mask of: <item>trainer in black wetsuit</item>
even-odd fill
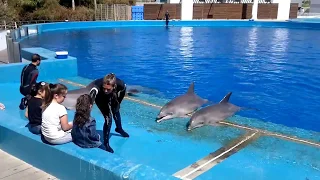
[[[170,15],[168,11],[168,9],[165,14],[166,24],[166,26],[168,26]]]
[[[112,73],[102,78],[95,80],[94,86],[90,91],[90,95],[93,99],[100,110],[104,117],[105,121],[103,128],[103,135],[104,143],[106,150],[112,153],[115,151],[110,147],[109,142],[109,136],[111,128],[112,122],[112,114],[116,125],[115,131],[119,133],[124,137],[130,137],[122,128],[121,121],[120,109],[120,105],[126,93],[126,84],[122,80],[118,78]]]
[[[20,93],[24,96],[21,100],[19,107],[21,110],[25,109],[27,105],[27,101],[30,96],[30,91],[32,86],[35,85],[38,77],[39,72],[37,68],[40,64],[40,62],[41,60],[39,55],[38,54],[34,54],[32,57],[32,63],[31,63],[27,65],[22,69],[21,76]]]

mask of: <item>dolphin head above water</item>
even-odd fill
[[[187,123],[186,126],[187,131],[190,131],[197,128],[204,126],[204,122],[199,115],[196,114],[195,113]]]
[[[171,104],[166,104],[166,105],[162,107],[159,113],[156,118],[157,123],[158,122],[162,122],[160,121],[171,119],[177,117],[176,115],[177,115],[176,109],[175,106],[169,105]]]
[[[177,97],[170,101],[162,107],[156,118],[156,122],[158,123],[164,120],[167,120],[179,117],[187,117],[187,114],[194,112],[196,110],[204,104],[208,102],[209,101],[198,96],[194,93],[194,83],[192,82],[187,92],[183,95]]]

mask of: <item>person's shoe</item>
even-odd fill
[[[26,98],[22,98],[21,101],[20,105],[19,106],[20,110],[22,110],[26,109],[27,105],[27,99]]]
[[[122,129],[120,129],[116,128],[115,131],[119,133],[124,137],[129,137],[129,134],[127,133]]]
[[[106,151],[111,152],[109,153],[114,153],[114,151],[107,142],[106,144],[104,144]]]

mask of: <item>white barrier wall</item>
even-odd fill
[[[272,3],[278,3],[278,9],[277,20],[286,21],[284,20],[289,20],[290,12],[291,0],[273,0]],[[253,20],[257,20],[258,8],[258,0],[254,0],[252,8],[252,18]]]
[[[292,0],[273,0],[273,3],[278,3],[278,11],[277,20],[289,20],[290,11],[291,1]]]
[[[192,20],[193,18],[193,0],[181,0],[181,20]]]
[[[0,34],[0,51],[5,50],[3,49],[7,49],[6,38],[7,31],[1,31]]]
[[[253,20],[257,20],[258,6],[258,0],[254,0],[253,2],[252,11],[252,18]]]

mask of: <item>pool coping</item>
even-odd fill
[[[113,28],[136,27],[165,27],[164,20],[120,20],[118,21],[68,21],[62,22],[44,23],[23,25],[15,30],[11,30],[11,36],[15,42],[20,42],[29,37],[35,35],[47,32],[60,31],[73,29],[77,29],[79,30],[83,29],[104,28]],[[222,19],[214,19],[210,20],[206,19],[199,19],[194,20],[171,20],[168,27],[182,27],[186,26],[191,27],[250,27],[290,28],[307,29],[320,29],[320,23],[311,22],[307,21],[300,21],[295,19],[285,20],[287,21],[279,20],[262,19],[256,20],[248,20],[232,19],[228,20]]]

